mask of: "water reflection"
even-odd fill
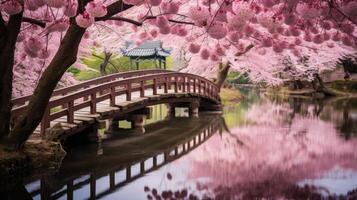
[[[146,134],[134,137],[124,132],[116,133],[98,145],[81,146],[70,151],[59,171],[50,174],[46,173],[26,179],[11,190],[1,194],[2,199],[85,199],[246,199],[357,199],[357,122],[357,99],[338,99],[316,100],[305,98],[287,98],[266,96],[258,93],[245,91],[246,99],[237,105],[225,107],[223,118],[219,115],[201,114],[199,118],[181,117],[188,113],[182,110],[177,118],[167,120],[165,107],[156,107],[153,118],[147,121]]]
[[[324,101],[319,101],[308,99],[289,98],[289,99],[261,97],[246,110],[240,112],[244,116],[238,126],[233,126],[229,134],[223,134],[222,137],[215,136],[194,153],[189,155],[190,168],[188,172],[189,178],[193,180],[203,177],[209,179],[204,183],[198,183],[214,192],[214,197],[221,199],[250,199],[261,198],[282,199],[337,198],[348,197],[352,199],[357,198],[357,153],[356,149],[357,139],[351,137],[357,133],[356,99],[332,99]]]

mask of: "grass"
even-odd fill
[[[241,100],[242,98],[242,96],[239,90],[224,88],[222,88],[220,92],[220,96],[223,104],[226,105],[233,104]]]
[[[86,80],[92,79],[101,76],[100,71],[100,65],[103,61],[104,53],[93,52],[92,55],[82,59],[82,63],[86,65],[89,69],[90,70],[78,70],[78,69],[74,67],[68,68],[67,72],[73,73],[76,79],[81,81]],[[106,69],[107,73],[109,74],[113,73],[126,71],[130,71],[130,59],[127,57],[123,57],[119,55],[115,54],[113,55],[112,55],[109,61],[110,61]],[[150,60],[141,60],[139,68],[142,69],[153,69],[155,68],[155,64]],[[171,57],[167,57],[167,69],[171,69],[173,65],[173,61]],[[133,61],[133,70],[137,68],[134,62]]]
[[[330,86],[332,89],[344,92],[351,93],[356,93],[357,91],[357,80],[338,80],[331,83]]]

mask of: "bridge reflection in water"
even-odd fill
[[[164,127],[171,127],[177,130],[174,132],[181,132],[180,136],[166,140],[163,144],[151,145],[142,148],[152,148],[152,151],[142,149],[140,156],[127,156],[127,158],[116,155],[106,154],[105,152],[122,152],[118,149],[124,149],[126,144],[120,144],[120,148],[117,140],[104,147],[104,154],[90,157],[90,155],[83,155],[81,160],[76,156],[67,158],[63,165],[58,173],[53,176],[43,177],[39,180],[30,183],[25,186],[30,195],[34,199],[77,199],[78,195],[82,199],[97,199],[106,196],[129,183],[149,173],[154,171],[171,162],[187,154],[210,138],[214,134],[218,132],[222,132],[222,119],[220,115],[205,115],[198,119],[182,118],[181,117],[150,124],[146,127],[149,131],[141,141],[136,141],[136,146],[141,146],[145,143],[151,143],[161,138],[157,136],[160,132],[154,133],[157,126]],[[132,155],[137,154],[138,149],[134,150],[132,146],[133,152],[129,148],[127,154]],[[83,188],[85,188],[85,194],[83,194]],[[170,130],[164,131],[169,132]]]

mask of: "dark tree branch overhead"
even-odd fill
[[[107,20],[117,14],[132,7],[132,5],[128,5],[126,4],[121,0],[120,0],[110,4],[107,8],[107,14],[105,16],[96,18],[95,20],[98,21],[103,21]]]
[[[46,23],[40,20],[35,19],[26,17],[23,17],[22,20],[24,22],[30,23],[41,27],[44,28],[46,27]]]
[[[118,16],[112,17],[111,17],[105,20],[111,20],[122,21],[127,22],[133,24],[137,26],[141,26],[143,23],[138,21],[123,17]],[[96,21],[101,21],[97,19],[96,19]]]

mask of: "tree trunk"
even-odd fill
[[[228,62],[225,64],[221,63],[220,62],[217,76],[217,80],[216,78],[215,82],[219,89],[223,87],[225,81],[228,75],[229,70],[231,66],[232,65]],[[253,48],[255,46],[252,44],[248,44],[250,45],[246,46],[244,51],[243,52],[239,52],[234,55],[237,57],[241,56],[245,54]]]
[[[14,58],[15,48],[17,37],[20,31],[23,12],[20,13],[15,15],[11,15],[7,25],[6,25],[1,15],[0,18],[0,72],[0,138],[7,136],[10,130],[10,126],[11,110],[12,107],[11,102],[12,89],[13,69]]]
[[[80,42],[82,37],[85,32],[85,29],[78,27],[73,20],[63,39],[54,57],[42,75],[26,110],[16,123],[13,130],[11,131],[9,140],[11,145],[11,148],[16,149],[20,149],[33,132],[40,122],[44,113],[46,109],[46,106],[51,96],[53,91],[57,85],[63,75],[70,66],[76,61],[78,49]]]
[[[319,75],[320,74],[314,74],[315,80],[313,82],[313,87],[316,92],[318,92],[322,93],[327,96],[335,96],[337,95],[336,92],[333,91],[326,87],[323,81]]]
[[[103,61],[100,66],[100,72],[102,76],[105,75],[107,75],[106,68],[109,62],[110,58],[112,55],[112,53],[108,52],[105,51],[104,53],[104,57]]]
[[[216,78],[215,82],[219,89],[220,88],[223,86],[228,74],[230,67],[230,63],[226,63],[226,64],[221,63],[220,62],[217,76],[217,80]]]

